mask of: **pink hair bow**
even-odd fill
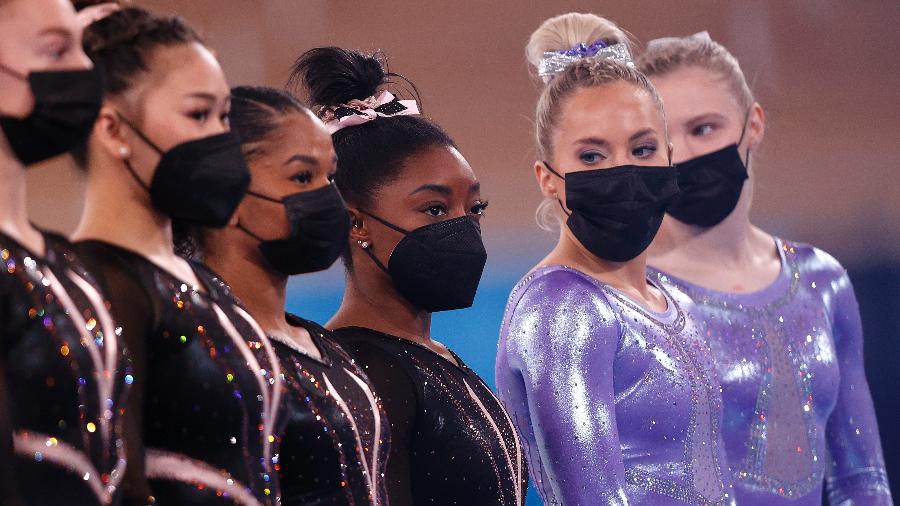
[[[353,100],[345,104],[328,108],[322,112],[326,127],[331,135],[344,128],[360,125],[374,120],[380,117],[387,117],[407,115],[416,115],[420,114],[418,106],[415,100],[400,100],[388,91],[383,91],[379,95],[370,97],[364,100]]]

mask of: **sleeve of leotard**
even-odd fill
[[[830,460],[826,477],[826,491],[831,505],[863,504],[876,506],[893,505],[885,467],[874,408],[864,370],[863,351],[863,334],[858,305],[850,279],[845,272],[832,283],[833,297],[833,333],[840,373],[840,382],[837,403],[827,423],[826,438]]]
[[[0,363],[0,492],[0,506],[24,506],[18,491],[15,472],[15,456],[13,444],[13,435],[10,417],[11,413],[8,398],[6,381],[2,363]]]
[[[499,396],[510,413],[527,447],[530,473],[545,503],[572,505],[627,504],[624,467],[615,417],[613,378],[613,363],[620,338],[621,328],[604,294],[596,285],[579,273],[560,270],[538,276],[520,286],[510,300],[501,330],[496,369],[496,377]]]
[[[413,506],[412,485],[410,478],[411,466],[411,441],[415,429],[417,408],[420,397],[420,393],[412,376],[413,372],[406,363],[389,351],[373,345],[362,346],[350,343],[340,342],[359,363],[371,382],[376,394],[384,408],[390,424],[390,446],[385,473],[385,483],[391,506]]]
[[[146,377],[146,344],[154,331],[159,313],[148,293],[125,262],[120,261],[113,255],[92,258],[84,252],[79,252],[82,258],[100,279],[104,293],[110,304],[110,308],[118,326],[122,327],[122,339],[127,347],[133,379],[128,395],[123,419],[127,464],[125,475],[122,482],[123,492],[123,506],[144,506],[151,503],[152,492],[144,470],[143,418],[144,414],[144,389]]]
[[[17,487],[16,472],[16,459],[13,441],[12,408],[10,404],[4,367],[6,352],[10,346],[11,333],[7,323],[11,321],[10,309],[7,297],[3,295],[7,292],[5,287],[0,284],[0,506],[20,506],[24,504]]]

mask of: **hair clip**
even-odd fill
[[[581,43],[567,50],[545,52],[538,66],[538,76],[543,77],[552,77],[559,74],[572,64],[585,58],[608,59],[622,62],[629,65],[633,65],[633,60],[627,45],[623,43],[608,45],[602,40],[598,40],[588,45]]]
[[[360,125],[381,117],[387,117],[420,114],[418,106],[415,100],[400,100],[389,92],[384,91],[377,96],[373,96],[363,100],[352,100],[344,104],[320,108],[319,116],[325,123],[327,130],[332,134],[344,128]]]

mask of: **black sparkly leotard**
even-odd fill
[[[288,321],[293,325],[307,328],[322,358],[313,358],[292,342],[276,336],[270,337],[281,361],[287,384],[282,422],[285,426],[280,437],[279,472],[284,506],[367,505],[386,505],[385,468],[389,446],[389,430],[387,418],[364,372],[333,339],[328,331],[316,324],[287,314]]]
[[[337,341],[356,359],[372,382],[390,420],[391,444],[386,479],[391,505],[523,505],[525,499],[528,475],[522,446],[510,419],[489,387],[454,354],[457,364],[416,343],[368,329],[352,327],[334,331]]]
[[[9,452],[9,438],[13,441],[16,457],[14,464],[17,488],[23,502],[30,505],[77,505],[120,504],[126,463],[122,424],[129,384],[133,379],[116,322],[112,319],[98,285],[62,237],[44,233],[46,256],[35,254],[7,235],[0,234],[0,368],[5,389],[0,397],[7,405],[0,408],[10,431],[4,444]]]
[[[221,286],[213,274],[200,264],[191,264],[203,288],[188,285],[138,254],[97,240],[78,243],[79,254],[95,268],[110,299],[114,313],[125,328],[124,337],[133,353],[135,367],[134,400],[146,451],[145,472],[159,505],[276,505],[280,493],[274,468],[274,431],[282,389],[280,365],[269,342],[252,319]]]

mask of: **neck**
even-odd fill
[[[124,173],[115,176],[111,173],[114,169],[107,167],[106,174],[100,174],[102,167],[92,167],[89,171],[84,210],[79,223],[73,235],[73,240],[100,240],[136,252],[150,259],[174,258],[172,231],[170,218],[156,210],[151,203],[149,194],[134,182],[129,182],[122,177],[131,177]]]
[[[340,309],[326,326],[331,329],[354,326],[367,328],[423,344],[430,342],[431,313],[414,307],[395,291],[389,280],[373,280],[369,283],[361,283],[355,271],[349,271],[344,296]],[[374,292],[361,287],[378,287]]]
[[[266,334],[271,335],[291,336],[293,327],[288,323],[285,317],[286,289],[288,277],[275,271],[267,265],[265,260],[256,248],[255,243],[251,246],[245,247],[237,241],[226,241],[227,247],[215,248],[213,253],[205,255],[204,262],[228,283],[237,299],[243,303],[251,315],[260,325]]]
[[[4,149],[0,148],[0,178],[3,182],[0,186],[0,232],[9,235],[37,254],[43,255],[44,249],[43,239],[41,235],[31,224],[28,218],[27,207],[27,194],[26,171],[22,164]],[[0,142],[5,142],[0,133]]]
[[[650,248],[651,263],[673,257],[704,258],[706,261],[727,267],[744,265],[750,261],[755,251],[754,247],[761,232],[752,225],[749,218],[749,207],[742,202],[725,220],[709,229],[686,224],[666,215],[659,234]]]
[[[645,298],[650,298],[650,289],[646,279],[646,252],[642,253],[633,259],[625,262],[614,262],[601,259],[589,251],[578,241],[571,234],[567,227],[563,227],[560,234],[560,238],[556,247],[541,264],[559,264],[570,265],[579,269],[606,284],[627,293],[636,293]]]

